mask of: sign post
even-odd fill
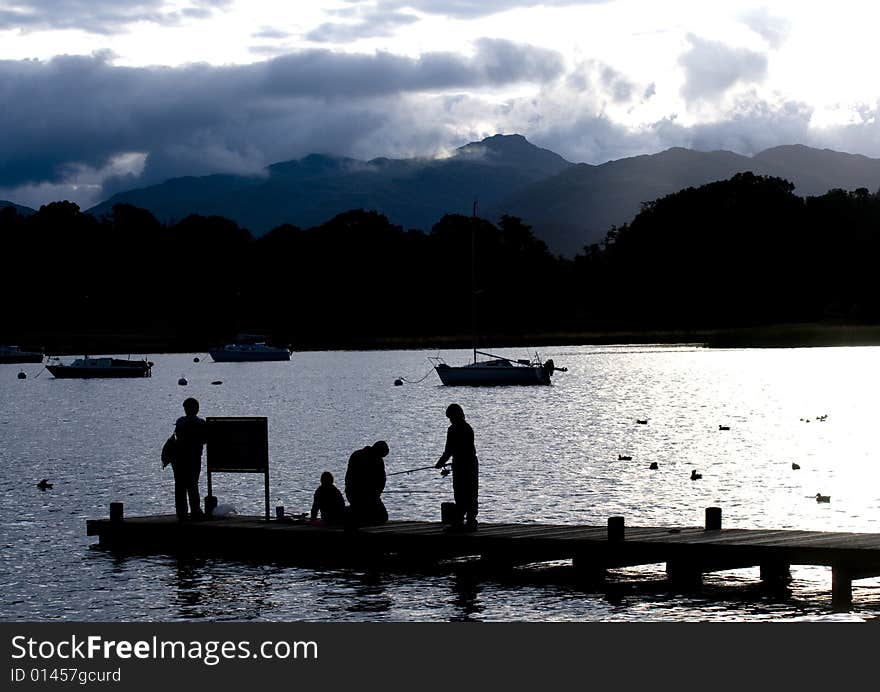
[[[213,496],[212,483],[212,473],[222,472],[241,473],[264,473],[265,497],[265,517],[268,522],[270,518],[269,474],[268,461],[268,419],[264,417],[206,417],[207,429],[207,491],[209,496]]]

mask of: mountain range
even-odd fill
[[[337,214],[355,208],[374,209],[386,215],[392,223],[428,231],[445,213],[472,214],[476,202],[477,215],[495,221],[504,213],[522,218],[554,253],[572,257],[586,245],[601,241],[611,226],[630,222],[642,204],[685,188],[725,179],[744,171],[785,178],[795,185],[795,193],[802,196],[820,195],[831,189],[880,188],[880,159],[797,145],[776,146],[749,157],[726,151],[701,152],[677,147],[655,154],[624,158],[599,165],[575,164],[548,150],[533,145],[520,135],[497,135],[462,146],[445,158],[377,159],[366,161],[315,154],[269,166],[261,176],[213,175],[175,178],[156,185],[119,193],[87,211],[96,215],[108,213],[116,203],[127,203],[150,210],[160,221],[173,222],[193,213],[228,217],[258,236],[285,222],[303,227],[317,226]]]
[[[12,208],[21,215],[26,216],[34,213],[34,210],[32,208],[16,204],[12,202],[5,200],[0,200],[0,209],[6,208],[8,207]]]

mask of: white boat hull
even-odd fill
[[[497,364],[494,360],[485,364],[477,363],[456,367],[451,366],[441,363],[434,367],[442,383],[448,386],[496,386],[519,385],[547,385],[551,383],[550,376],[545,368],[541,366],[519,366],[508,364]]]

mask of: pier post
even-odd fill
[[[206,515],[212,516],[218,505],[218,500],[216,496],[211,495],[207,495],[204,500],[204,510]]]
[[[698,564],[684,560],[677,560],[675,561],[667,561],[666,568],[667,577],[671,583],[678,587],[691,588],[696,588],[702,585],[703,577],[702,572]]]
[[[572,558],[572,566],[578,582],[587,585],[600,585],[606,583],[607,571],[605,567],[594,559],[588,554],[576,555]]]
[[[122,502],[111,502],[109,509],[109,517],[112,522],[122,522],[124,514]]]
[[[839,566],[832,566],[832,603],[835,608],[840,609],[847,609],[851,608],[852,602],[852,572]]]
[[[705,530],[709,531],[712,530],[721,530],[722,526],[722,509],[719,507],[707,507],[705,510]]]
[[[621,541],[625,539],[625,518],[622,516],[613,516],[608,518],[608,541]]]
[[[787,584],[791,581],[790,566],[788,563],[779,561],[770,561],[760,563],[760,577],[761,581],[771,586]]]

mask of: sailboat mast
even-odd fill
[[[475,244],[477,199],[474,199],[472,211],[471,236],[471,315],[473,358],[473,362],[477,363],[477,351],[476,346],[477,342],[476,333],[476,298],[475,275]]]

